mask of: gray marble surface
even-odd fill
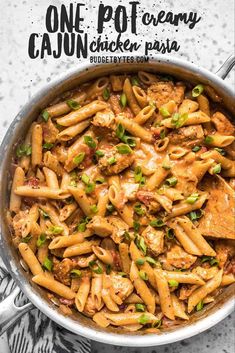
[[[69,1],[49,0],[24,0],[0,0],[1,7],[0,26],[0,142],[14,117],[22,106],[40,88],[68,69],[79,65],[80,60],[63,56],[59,59],[48,58],[31,60],[27,54],[28,36],[33,32],[44,33],[44,14],[49,3],[58,5],[71,3]],[[153,40],[157,38],[164,40],[168,37],[177,40],[181,46],[180,52],[169,54],[195,63],[215,72],[234,49],[234,0],[205,0],[179,0],[175,1],[167,0],[163,1],[141,0],[141,8],[154,13],[163,9],[174,12],[197,11],[202,18],[199,24],[192,30],[182,25],[177,28],[167,25],[162,25],[153,30],[143,29],[137,37],[141,39],[151,38]],[[103,345],[99,343],[93,343],[91,352],[104,353],[120,352],[167,353],[195,353],[199,351],[203,353],[209,352],[220,353],[233,353],[235,344],[234,333],[234,323],[235,315],[229,317],[215,327],[200,335],[175,344],[153,348],[130,349]],[[97,12],[97,2],[93,0],[84,0],[89,13],[84,22],[84,28],[90,26],[88,30],[92,37],[95,33]],[[234,85],[235,79],[233,70],[227,79],[230,84]],[[119,5],[119,0],[104,0],[105,4]],[[115,35],[111,29],[106,32],[111,40]],[[2,336],[0,342],[1,348],[5,344]],[[129,33],[123,36],[130,37]],[[126,5],[127,1],[122,1]]]

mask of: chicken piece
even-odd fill
[[[92,298],[91,294],[89,294],[89,296],[87,298],[86,303],[84,309],[84,311],[83,311],[86,316],[91,317],[97,312],[96,305],[95,307],[95,302]]]
[[[70,285],[71,281],[70,274],[71,270],[75,268],[77,266],[76,261],[74,261],[70,259],[67,258],[62,260],[61,262],[59,261],[55,258],[53,258],[53,273],[58,281],[61,282],[66,285]]]
[[[148,226],[142,233],[142,235],[144,239],[149,251],[155,256],[157,256],[163,252],[164,248],[164,232],[160,230],[157,230],[151,226]]]
[[[110,99],[109,100],[112,109],[116,115],[120,113],[125,113],[125,115],[128,119],[132,119],[134,116],[134,115],[129,107],[127,106],[123,109],[120,105],[120,95],[116,94],[118,95],[111,95]]]
[[[87,226],[87,228],[93,231],[94,231],[94,233],[102,237],[105,237],[110,235],[113,231],[113,227],[110,220],[107,218],[106,218],[99,216],[94,216]]]
[[[117,148],[119,146],[123,144],[119,144],[108,150],[102,152],[106,153],[105,154],[105,156],[99,159],[98,166],[102,172],[106,175],[109,175],[118,174],[128,167],[130,167],[134,160],[134,153],[126,154],[122,154],[118,153]]]
[[[211,119],[211,120],[215,126],[217,131],[221,134],[226,135],[234,135],[235,131],[235,129],[233,125],[225,115],[220,112],[215,112],[217,113],[214,113]]]
[[[122,300],[123,301],[132,293],[134,288],[132,282],[128,278],[120,276],[120,275],[114,272],[113,272],[108,276],[111,282],[116,295],[118,295]]]
[[[173,131],[166,136],[169,138],[172,144],[179,144],[182,146],[187,145],[188,148],[192,145],[196,145],[201,143],[204,139],[204,133],[203,129],[201,125],[190,125],[192,126],[183,127]]]
[[[128,231],[129,227],[122,219],[116,216],[109,216],[105,218],[107,219],[107,221],[112,225],[113,229],[111,237],[113,241],[117,244],[119,244],[123,241],[125,232]]]
[[[147,91],[147,95],[149,99],[150,100],[154,101],[157,107],[159,108],[164,104],[170,101],[170,100],[174,100],[177,105],[181,103],[183,101],[184,97],[185,86],[181,83],[177,83],[175,86],[172,81],[164,82],[160,81],[156,83],[155,83],[149,87]]]
[[[108,109],[106,109],[102,111],[96,113],[95,117],[93,119],[92,124],[96,126],[109,128],[112,129],[115,127],[115,116],[112,110]]]
[[[122,183],[122,188],[124,192],[125,196],[127,199],[132,201],[136,199],[137,192],[139,188],[139,184],[137,183],[130,183],[126,182],[128,183]]]
[[[198,286],[196,285],[189,285],[185,284],[181,286],[180,291],[179,299],[182,300],[187,300],[188,298]]]
[[[235,225],[234,220],[234,191],[225,180],[221,177],[216,175],[214,178],[204,178],[201,185],[209,194],[209,198],[207,202],[206,206],[204,210],[204,215],[199,221],[199,230],[204,236],[208,236],[218,238],[224,238],[231,239],[235,240],[235,234],[234,229]]]
[[[28,233],[29,233],[27,229],[30,227],[30,220],[27,220],[28,214],[29,213],[28,210],[24,210],[26,211],[20,211],[13,217],[12,224],[14,230],[15,236],[19,237],[21,238],[23,234],[28,235]]]
[[[160,210],[161,208],[160,204],[156,201],[155,197],[154,192],[142,190],[139,190],[136,195],[138,200],[139,200],[147,207],[149,212],[152,213],[154,213]]]
[[[42,124],[43,136],[44,141],[47,143],[54,143],[56,141],[59,131],[54,124],[53,124],[51,119],[49,118],[47,122]]]
[[[235,242],[233,241],[227,241],[223,240],[225,241],[218,241],[215,246],[216,256],[217,260],[219,260],[219,267],[222,268],[223,268],[228,260],[232,259],[235,255]]]
[[[195,256],[193,256],[184,251],[180,246],[176,245],[174,245],[167,253],[166,259],[168,264],[169,264],[177,268],[184,269],[188,269],[194,264],[197,259],[197,257]]]
[[[207,281],[215,276],[219,270],[218,269],[216,266],[214,266],[207,268],[199,266],[198,266],[192,270],[192,272],[197,274],[198,275],[203,279]]]

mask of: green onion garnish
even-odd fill
[[[108,274],[108,276],[111,272],[112,268],[110,264],[107,264],[106,269],[106,274]]]
[[[194,146],[192,149],[193,152],[198,152],[201,148],[201,146]]]
[[[41,112],[41,115],[44,121],[47,122],[50,116],[48,112],[48,111],[45,110]]]
[[[85,188],[85,193],[88,194],[92,193],[95,189],[95,183],[91,182],[90,184],[89,182]]]
[[[219,163],[215,165],[212,169],[212,174],[217,174],[221,172],[221,164]]]
[[[139,183],[141,181],[142,175],[142,170],[140,166],[137,166],[134,171],[134,176],[135,182]]]
[[[29,145],[21,145],[17,147],[16,152],[17,157],[20,158],[23,156],[27,156],[31,155],[32,151],[32,147]]]
[[[203,301],[201,301],[197,304],[196,309],[197,311],[201,311],[202,310],[204,306]]]
[[[159,219],[154,219],[156,220],[152,220],[150,223],[150,226],[160,228],[164,226],[166,224],[162,221],[164,220]]]
[[[89,176],[88,175],[84,173],[83,175],[82,173],[81,179],[84,184],[88,185],[88,184],[90,180]]]
[[[111,213],[115,211],[115,208],[113,204],[112,203],[108,203],[110,204],[107,204],[106,209],[109,210],[107,211]]]
[[[186,200],[186,202],[190,204],[194,204],[199,198],[199,195],[196,193],[194,193],[190,195]]]
[[[200,96],[204,89],[204,86],[201,84],[199,84],[193,88],[192,93],[192,97],[196,98],[196,97]]]
[[[213,137],[208,135],[208,136],[205,137],[204,142],[207,144],[209,144],[213,142]]]
[[[179,283],[175,280],[169,280],[168,283],[170,287],[178,287]]]
[[[43,234],[40,234],[37,240],[37,244],[36,242],[37,247],[39,247],[43,245],[45,243],[46,239],[46,234],[42,233]]]
[[[82,272],[81,271],[77,269],[73,269],[73,271],[72,269],[70,273],[72,277],[79,277],[79,279],[82,275]]]
[[[103,157],[105,155],[104,152],[103,152],[99,150],[98,150],[94,153],[99,157]]]
[[[145,263],[145,259],[140,258],[138,259],[134,262],[138,265],[143,265]]]
[[[26,243],[27,243],[33,238],[31,237],[33,236],[29,235],[25,237],[22,237],[21,242]]]
[[[103,94],[102,95],[105,101],[107,101],[110,97],[110,92],[107,86],[103,91]]]
[[[123,92],[120,97],[120,103],[123,109],[124,108],[125,108],[127,104],[127,98],[125,93]]]
[[[172,228],[168,228],[166,232],[166,237],[170,240],[174,239],[174,230]]]
[[[226,152],[225,150],[221,148],[215,147],[214,149],[218,152],[223,156],[227,153]]]
[[[66,103],[69,107],[70,108],[73,110],[78,110],[81,106],[78,102],[72,99],[70,99],[66,101]]]
[[[147,281],[148,280],[148,276],[145,271],[141,271],[143,270],[139,271],[139,276],[142,280]]]
[[[175,186],[176,185],[178,181],[176,177],[173,177],[166,179],[165,184],[169,186]]]
[[[96,148],[96,143],[93,139],[92,137],[87,135],[88,136],[84,136],[84,140],[85,144],[86,144],[91,148]]]
[[[82,219],[81,219],[77,227],[77,230],[81,232],[84,232],[86,230],[86,226],[89,222],[91,218],[90,217],[86,217]]]
[[[191,211],[188,215],[188,216],[191,220],[192,221],[196,220],[202,217],[203,213],[203,212],[200,208],[199,210]]]
[[[152,265],[156,265],[156,261],[151,257],[147,256],[146,258],[145,256],[145,259],[148,263]]]
[[[92,205],[90,208],[91,212],[93,213],[97,213],[98,212],[98,208],[97,205]]]
[[[136,221],[133,222],[133,227],[135,232],[138,232],[140,228],[140,223]]]
[[[85,157],[85,153],[83,152],[79,153],[75,158],[74,156],[73,163],[77,165],[81,164]]]
[[[89,264],[90,269],[95,273],[98,274],[102,274],[103,272],[102,267],[99,266],[96,261],[90,261]]]
[[[149,316],[146,314],[142,314],[138,320],[139,323],[143,325],[144,325],[149,322]]]
[[[211,266],[217,266],[219,264],[219,260],[216,258],[208,256],[203,256],[201,259],[201,261],[202,263],[209,262]]]
[[[159,110],[160,114],[165,118],[169,117],[171,115],[168,110],[164,107],[160,107]]]
[[[172,116],[171,122],[172,124],[175,128],[179,128],[182,127],[188,118],[188,114],[187,113],[180,115],[182,114],[176,113]]]
[[[139,303],[138,303],[136,304],[135,305],[136,311],[139,312],[144,312],[145,310],[145,306],[143,304]]]
[[[134,86],[139,86],[139,79],[135,76],[133,77],[131,77],[131,84]]]
[[[52,226],[48,229],[50,233],[51,232],[53,234],[57,234],[55,235],[60,234],[63,232],[63,229],[64,231],[63,227],[59,226]]]
[[[121,145],[117,145],[116,147],[117,151],[121,154],[130,154],[132,153],[132,149],[128,146],[130,145],[123,144]]]
[[[43,263],[43,267],[47,269],[49,271],[51,271],[53,267],[53,265],[52,261],[48,258],[46,256],[46,258]]]
[[[109,157],[107,161],[109,165],[112,165],[116,163],[117,161],[115,157],[110,157],[110,159]]]
[[[140,236],[139,235],[136,239],[136,243],[137,247],[141,250],[144,255],[146,255],[147,249],[147,247],[145,243],[144,238]]]
[[[52,143],[44,143],[42,147],[44,148],[42,149],[46,149],[49,150],[55,145]]]
[[[138,203],[134,205],[134,212],[139,215],[144,215],[145,213],[145,209],[143,208],[142,207],[140,203]]]

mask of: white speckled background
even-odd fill
[[[30,0],[26,1],[18,0],[0,0],[1,7],[0,28],[0,138],[1,141],[9,125],[19,110],[36,91],[61,73],[72,67],[79,64],[80,60],[63,56],[59,59],[47,58],[42,60],[38,59],[32,60],[27,56],[28,37],[31,32],[44,32],[44,13],[49,4],[58,5],[73,2],[68,0],[61,1],[57,0]],[[197,11],[202,18],[193,30],[189,30],[187,26],[181,24],[178,28],[166,24],[153,28],[144,28],[138,36],[139,39],[163,39],[168,38],[177,40],[181,46],[180,52],[170,54],[189,60],[215,72],[234,49],[234,0],[223,1],[219,0],[171,0],[160,1],[152,0],[141,0],[141,9],[147,10],[153,13],[162,9],[175,12],[192,11]],[[204,353],[208,352],[221,353],[234,353],[235,340],[234,335],[234,315],[229,317],[215,327],[200,335],[172,345],[142,349],[135,348],[131,349],[107,346],[94,342],[92,346],[92,352],[100,353],[127,352],[134,353],[194,353],[199,352]],[[83,23],[92,38],[95,34],[97,11],[96,0],[84,0],[89,14]],[[4,342],[4,337],[0,337],[0,352],[6,353],[7,349]],[[103,0],[103,4],[119,5],[119,0]],[[230,84],[234,85],[235,79],[233,70],[227,79]],[[117,36],[109,28],[106,33],[110,39]],[[123,4],[127,5],[127,1],[122,0]],[[127,33],[124,38],[131,37]]]

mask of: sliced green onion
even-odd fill
[[[166,170],[170,170],[171,168],[171,166],[167,164],[166,163],[165,161],[162,165],[162,168]]]
[[[70,99],[66,101],[66,104],[73,110],[78,110],[81,106],[78,102],[72,99]]]
[[[99,157],[103,157],[105,155],[104,152],[103,152],[99,150],[98,150],[94,152],[96,153],[95,154]]]
[[[170,240],[174,239],[174,230],[172,228],[168,228],[166,232],[166,237]]]
[[[44,219],[49,218],[50,218],[49,214],[43,210],[41,209],[39,209],[40,214],[41,214]]]
[[[142,280],[147,281],[148,280],[148,276],[146,272],[141,270],[140,272],[139,270],[139,276]]]
[[[102,274],[103,272],[102,267],[99,266],[96,261],[90,261],[89,264],[90,269],[95,273],[98,274]]]
[[[151,257],[147,256],[146,258],[145,256],[145,259],[148,263],[152,265],[156,265],[158,263]]]
[[[191,211],[188,215],[188,216],[191,220],[192,221],[196,220],[202,217],[203,213],[203,212],[200,208],[199,210]]]
[[[201,301],[197,304],[196,309],[197,311],[201,311],[203,309],[204,305],[203,301]]]
[[[98,209],[97,205],[92,205],[90,208],[91,212],[96,213],[98,212]]]
[[[217,258],[213,258],[212,260],[211,258],[210,265],[213,266],[217,266],[219,264],[219,260]]]
[[[146,246],[144,238],[140,236],[138,236],[137,239],[137,243],[136,243],[138,248],[141,250],[144,255],[146,255],[147,250],[147,246]]]
[[[101,177],[96,179],[95,178],[95,182],[98,184],[103,184],[105,181],[105,179]]]
[[[73,271],[72,269],[70,273],[72,277],[76,277],[80,278],[82,276],[82,272],[81,271],[77,269],[73,269]]]
[[[92,137],[87,135],[88,136],[84,136],[84,140],[85,144],[89,146],[89,147],[94,149],[95,147],[96,149],[96,143]]]
[[[155,109],[156,109],[156,102],[152,100],[150,101],[149,102],[149,106]]]
[[[145,310],[145,305],[144,305],[140,303],[136,303],[135,306],[137,312],[144,312]]]
[[[171,121],[172,125],[174,125],[175,128],[179,128],[182,127],[188,118],[188,114],[186,113],[182,114],[182,115],[178,113],[175,113],[172,117]]]
[[[83,152],[79,153],[75,158],[74,156],[73,163],[77,165],[81,164],[85,157],[85,153]]]
[[[140,228],[140,223],[136,221],[133,222],[133,227],[135,232],[138,232]]]
[[[111,272],[112,268],[110,264],[107,264],[106,269],[106,274],[108,274],[108,276]]]
[[[107,204],[106,209],[109,210],[107,211],[111,213],[115,211],[115,208],[113,204],[112,203],[108,203],[110,204]]]
[[[146,178],[144,177],[142,177],[140,181],[140,186],[141,186],[145,185],[146,181]]]
[[[22,237],[21,242],[26,243],[27,243],[33,238],[31,237],[33,236],[29,235],[25,237]]]
[[[49,150],[55,145],[52,143],[44,143],[42,147],[44,148],[42,149],[46,149]]]
[[[132,153],[132,149],[128,146],[130,145],[124,144],[120,145],[117,145],[116,148],[118,152],[118,153],[123,154],[130,154]]]
[[[218,152],[223,156],[227,153],[226,152],[225,150],[221,148],[215,147],[214,149]]]
[[[204,142],[207,144],[211,144],[213,141],[213,137],[208,135],[208,136],[205,137]]]
[[[85,193],[88,194],[92,193],[95,189],[95,183],[88,183],[86,187],[85,188]]]
[[[160,114],[165,118],[169,117],[171,115],[168,110],[164,107],[160,107],[159,110]]]
[[[208,256],[203,256],[201,259],[201,261],[202,263],[209,262],[211,266],[217,266],[219,264],[219,260],[216,258]]]
[[[124,135],[122,139],[123,143],[124,142],[131,147],[135,147],[136,146],[136,142],[135,138],[132,138],[134,137]]]
[[[125,231],[123,235],[124,235],[124,238],[128,241],[132,240],[131,239],[129,232]]]
[[[192,97],[196,98],[197,97],[201,95],[204,89],[204,86],[201,84],[199,84],[193,88],[192,93]]]
[[[167,136],[166,135],[165,130],[162,130],[160,133],[160,138],[163,139]]]
[[[177,184],[178,180],[176,177],[173,177],[166,179],[165,184],[169,186],[175,186]]]
[[[221,163],[219,163],[215,165],[212,169],[212,174],[217,174],[221,172]]]
[[[43,263],[43,267],[47,269],[49,271],[51,271],[53,267],[53,265],[52,261],[48,258],[46,256],[46,258]]]
[[[109,157],[107,161],[109,165],[112,165],[116,163],[117,161],[115,157],[110,157],[110,159]]]
[[[110,92],[108,87],[106,87],[105,89],[104,87],[103,94],[102,95],[105,101],[107,101],[110,97]]]
[[[86,230],[86,226],[89,222],[91,218],[90,217],[86,217],[82,219],[81,219],[77,227],[78,231],[83,232]]]
[[[46,234],[42,233],[43,234],[40,234],[37,240],[37,244],[36,242],[37,247],[40,247],[45,243],[46,239]]]
[[[190,204],[194,204],[199,198],[199,197],[198,193],[194,193],[190,195],[186,200],[186,202]]]
[[[133,77],[131,77],[131,84],[134,86],[139,86],[139,79],[135,76]]]
[[[134,171],[134,176],[135,182],[139,183],[141,181],[142,175],[142,170],[140,166],[137,166]]]
[[[16,152],[17,157],[20,158],[23,156],[30,156],[32,152],[32,147],[29,145],[21,145],[17,147]]]
[[[198,152],[201,148],[201,146],[194,146],[192,149],[193,152]]]
[[[175,280],[169,280],[168,282],[170,287],[178,287],[179,283]]]
[[[88,175],[84,173],[83,175],[82,173],[81,179],[84,184],[88,185],[90,180],[89,176]]]
[[[156,220],[152,220],[150,223],[150,226],[160,228],[164,226],[166,224],[162,221],[164,220],[159,219],[154,219]]]
[[[61,234],[63,231],[64,230],[63,227],[59,226],[52,226],[47,230],[53,234],[58,235],[56,234]]]
[[[123,109],[124,108],[125,108],[127,104],[127,98],[125,93],[123,92],[120,97],[120,103]]]
[[[135,213],[139,215],[144,215],[145,213],[145,209],[143,208],[142,207],[140,203],[138,203],[134,205],[134,209],[133,207]]]
[[[48,111],[45,110],[41,112],[41,115],[44,121],[47,122],[48,121],[50,116],[48,112]]]
[[[149,316],[146,314],[142,314],[138,320],[139,323],[143,325],[144,325],[149,322]]]
[[[127,273],[123,272],[118,272],[118,275],[122,277],[127,277]]]
[[[116,136],[120,139],[122,139],[125,133],[125,128],[120,124],[118,124],[116,131]]]
[[[158,320],[152,323],[152,328],[157,328],[157,329],[161,327],[162,323],[162,320]]]
[[[140,258],[138,259],[134,262],[138,265],[143,265],[145,263],[145,259]]]

